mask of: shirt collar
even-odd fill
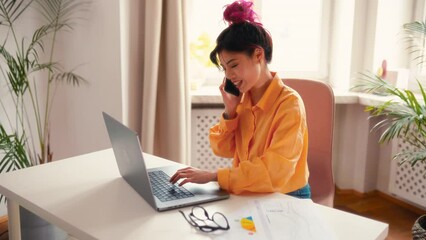
[[[270,85],[268,87],[260,100],[256,105],[256,106],[264,111],[266,111],[271,107],[282,91],[284,85],[282,81],[279,77],[275,72],[272,72],[273,78],[271,81]],[[244,101],[244,108],[251,108],[252,106],[251,98],[249,93],[247,92],[244,96],[243,103]]]

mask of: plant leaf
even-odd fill
[[[0,0],[0,15],[2,24],[7,23],[8,26],[12,26],[15,20],[31,5],[34,0],[22,0],[18,1],[14,0]]]
[[[89,5],[89,1],[81,0],[77,1],[73,0],[37,0],[38,6],[39,6],[39,10],[51,27],[56,31],[64,27],[71,29],[74,22],[76,10],[84,11]]]
[[[87,83],[89,82],[79,75],[76,74],[72,72],[61,72],[63,73],[58,73],[53,75],[53,79],[58,82],[64,82],[68,84],[70,84],[74,86],[78,86],[84,84],[89,84]]]

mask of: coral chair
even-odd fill
[[[308,130],[309,134],[308,165],[310,173],[309,182],[311,188],[313,201],[326,206],[333,207],[335,186],[333,178],[332,165],[332,146],[333,138],[334,112],[335,104],[333,91],[329,85],[325,83],[313,80],[301,79],[283,79],[284,84],[297,91],[303,100],[306,109]]]

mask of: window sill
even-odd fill
[[[333,89],[336,104],[360,104],[365,106],[378,105],[390,100],[394,98],[388,96],[381,96],[373,94],[365,93],[360,93]],[[217,86],[204,86],[199,89],[195,91],[191,92],[191,101],[193,105],[219,105],[223,103],[221,95]]]

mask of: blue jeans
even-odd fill
[[[288,195],[299,198],[304,199],[310,199],[311,197],[311,191],[309,183],[303,187],[299,189],[292,192],[287,193],[287,195]]]

